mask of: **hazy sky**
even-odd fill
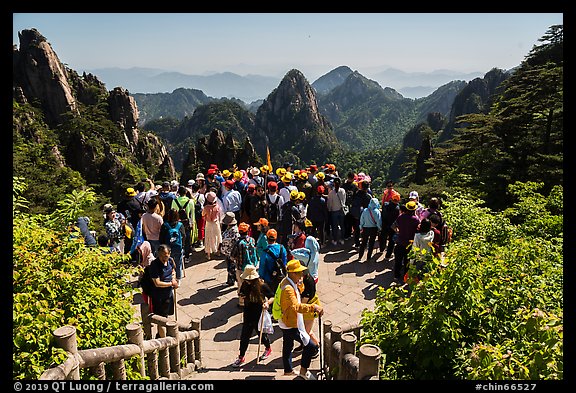
[[[291,68],[298,68],[311,80],[343,64],[362,73],[390,67],[409,72],[447,69],[465,72],[486,72],[495,67],[507,69],[517,66],[552,24],[563,24],[563,14],[559,13],[331,13],[271,13],[195,13],[182,14],[160,13],[14,13],[13,18],[13,43],[19,45],[18,32],[24,29],[36,28],[50,43],[62,62],[78,71],[109,67],[148,67],[194,74],[229,71],[244,75],[249,73],[282,76]]]

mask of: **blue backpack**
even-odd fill
[[[239,244],[242,254],[242,270],[244,270],[247,265],[257,266],[259,261],[258,262],[257,252],[253,238],[249,237],[244,239],[239,240]]]
[[[180,229],[183,224],[179,221],[173,228],[170,224],[170,223],[167,222],[163,225],[166,225],[168,230],[167,235],[167,245],[171,246],[172,247],[177,246],[182,247],[182,238],[181,234]]]

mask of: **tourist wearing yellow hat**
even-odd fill
[[[317,313],[320,317],[323,313],[323,307],[317,304],[306,304],[301,302],[301,289],[303,289],[303,281],[304,272],[307,268],[301,265],[298,260],[294,259],[288,262],[286,266],[287,276],[281,281],[280,306],[282,315],[278,322],[283,334],[282,358],[284,371],[284,375],[296,375],[293,370],[292,363],[292,351],[294,347],[294,341],[301,343],[303,347],[299,376],[305,379],[316,379],[308,370],[313,356],[319,351],[319,347],[310,339],[310,335],[306,331],[304,323],[303,313]]]

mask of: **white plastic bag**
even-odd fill
[[[258,330],[268,334],[273,334],[274,330],[272,323],[271,315],[267,310],[263,309],[262,312],[258,325]]]

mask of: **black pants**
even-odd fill
[[[408,254],[412,246],[413,245],[403,245],[397,244],[394,251],[395,259],[394,270],[394,274],[395,278],[402,280],[407,270],[408,264]]]
[[[354,245],[356,246],[360,246],[360,228],[359,226],[360,220],[352,216],[350,216],[352,221],[352,225],[354,240]]]
[[[324,243],[326,239],[325,238],[325,221],[311,221],[312,223],[312,235],[318,238],[321,247]]]
[[[344,220],[344,229],[343,238],[346,239],[352,236],[353,228],[355,220],[355,218],[349,213],[345,215]]]
[[[299,333],[298,328],[292,328],[288,329],[282,329],[283,339],[282,356],[284,371],[286,373],[293,371],[292,364],[292,351],[294,347],[294,341],[298,341],[299,343],[303,344]],[[318,349],[318,346],[314,344],[311,339],[305,347],[304,345],[301,361],[301,367],[308,369],[311,363],[312,357]]]
[[[152,302],[154,313],[161,316],[167,317],[174,314],[174,298],[172,294],[167,298],[160,298],[156,295],[152,297]]]
[[[259,334],[258,327],[258,320],[254,321],[249,321],[245,320],[243,323],[242,328],[240,342],[240,357],[244,357],[248,347],[250,339],[254,330]],[[267,333],[262,333],[262,342],[266,349],[270,348],[270,341]]]
[[[395,243],[394,238],[395,231],[389,228],[383,228],[379,236],[379,241],[380,251],[383,252],[386,250],[385,258],[390,258],[394,250]]]
[[[378,232],[378,227],[364,227],[362,234],[362,240],[359,251],[359,256],[361,259],[368,243],[367,258],[369,259],[371,258],[375,242],[376,236]]]

